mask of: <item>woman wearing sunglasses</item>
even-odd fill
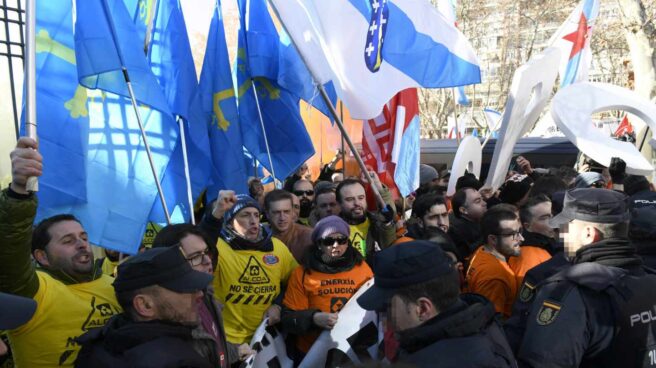
[[[283,310],[281,320],[282,328],[295,338],[295,350],[291,355],[297,366],[322,331],[332,329],[338,321],[338,313],[360,286],[374,275],[360,253],[349,243],[350,229],[348,224],[338,216],[331,215],[319,221],[312,232],[313,246],[309,248],[301,265],[295,269],[290,277],[283,302]]]

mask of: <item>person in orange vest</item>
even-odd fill
[[[301,265],[295,269],[290,277],[283,301],[283,309],[281,319],[281,328],[295,338],[295,351],[290,355],[298,365],[322,330],[331,330],[338,321],[338,313],[351,297],[373,274],[361,253],[352,246],[350,239],[350,229],[348,224],[337,216],[331,215],[319,221],[312,232],[313,246],[308,249]]]
[[[545,195],[538,195],[540,196],[530,198],[526,204],[520,210],[520,216],[523,227],[522,235],[525,241],[521,244],[521,254],[516,257],[511,257],[508,261],[509,266],[514,272],[516,276],[518,285],[521,285],[526,272],[536,266],[550,259],[552,255],[556,252],[555,230],[549,226],[549,221],[552,217],[551,206],[551,200]]]
[[[483,295],[493,303],[497,312],[502,313],[505,318],[510,317],[512,305],[515,299],[517,291],[517,283],[515,275],[507,262],[508,258],[520,255],[520,244],[524,240],[521,233],[521,225],[517,213],[503,206],[499,205],[491,208],[483,216],[481,223],[481,233],[485,243],[474,253],[466,274],[467,291]]]

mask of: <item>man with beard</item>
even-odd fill
[[[104,327],[93,329],[76,340],[82,347],[75,363],[75,368],[144,367],[204,367],[227,366],[219,364],[215,339],[200,326],[199,305],[203,304],[203,291],[212,280],[211,274],[193,270],[179,247],[151,249],[132,257],[118,267],[118,273],[114,285],[116,296],[124,312],[112,318]]]
[[[33,318],[28,323],[8,332],[16,365],[22,367],[71,367],[81,347],[72,341],[90,328],[102,327],[113,315],[121,312],[111,284],[114,278],[103,274],[99,262],[94,262],[86,231],[77,219],[69,214],[57,215],[43,220],[33,229],[37,205],[36,195],[26,190],[27,177],[39,177],[42,173],[42,158],[37,150],[38,144],[32,139],[24,137],[19,139],[16,148],[11,152],[12,178],[11,186],[0,193],[0,286],[0,291],[34,299],[38,304]],[[32,262],[31,255],[37,263]]]
[[[389,190],[382,185],[376,174],[372,172],[371,175],[375,185],[386,203],[386,207],[376,212],[367,211],[367,205],[365,188],[362,182],[356,179],[347,179],[340,183],[336,189],[336,196],[341,209],[340,216],[350,225],[350,238],[352,246],[364,256],[368,263],[373,260],[373,254],[377,251],[391,246],[396,239],[396,232],[394,220],[395,215]]]
[[[552,217],[551,204],[551,200],[545,195],[538,195],[540,196],[530,198],[527,202],[520,210],[520,217],[523,227],[523,231],[522,235],[525,241],[521,244],[521,254],[516,257],[512,257],[508,260],[508,264],[515,274],[517,278],[518,285],[521,285],[524,277],[527,271],[544,262],[550,259],[556,251],[555,231],[549,226],[549,221]]]
[[[274,190],[266,194],[264,200],[264,204],[266,215],[269,220],[273,236],[281,240],[288,248],[298,263],[301,263],[306,250],[312,243],[311,236],[312,232],[312,228],[293,222],[294,214],[292,206],[292,194],[283,190]]]
[[[415,201],[412,207],[412,221],[409,221],[407,236],[416,239],[428,239],[427,229],[438,229],[446,234],[449,229],[449,219],[448,212],[444,198],[440,195],[435,193],[428,193],[418,197]]]
[[[309,219],[312,208],[314,198],[315,194],[313,184],[309,181],[304,179],[300,179],[294,183],[293,188],[293,193],[299,198],[300,204],[300,211],[298,221],[300,224],[308,226],[309,224]]]
[[[486,242],[472,255],[472,259],[466,274],[467,291],[483,295],[493,303],[497,312],[508,318],[511,314],[511,309],[517,293],[517,286],[515,274],[510,268],[506,260],[512,256],[520,255],[520,244],[523,240],[520,221],[515,211],[500,205],[492,208],[486,212],[481,221],[481,232]]]

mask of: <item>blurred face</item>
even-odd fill
[[[487,209],[487,205],[479,192],[473,189],[467,189],[466,192],[467,199],[466,199],[464,207],[464,212],[461,208],[461,213],[465,217],[474,222],[478,222],[486,211]]]
[[[294,222],[294,213],[292,205],[292,201],[286,199],[275,201],[270,203],[270,207],[267,213],[267,216],[269,220],[271,225],[276,232],[284,232],[290,229],[291,226]]]
[[[319,219],[332,215],[338,215],[340,211],[340,208],[337,202],[335,193],[331,192],[321,194],[316,197],[316,208],[318,211]]]
[[[341,208],[341,213],[344,218],[354,220],[364,220],[367,208],[365,191],[361,184],[353,184],[341,188],[341,200],[340,204]]]
[[[601,240],[601,237],[593,224],[577,220],[574,220],[562,226],[561,224],[559,234],[560,238],[563,242],[565,250],[565,254],[569,259],[573,258],[578,250],[584,246],[592,243]]]
[[[64,220],[53,225],[48,229],[51,239],[45,249],[45,260],[41,263],[47,268],[61,270],[70,275],[76,278],[90,274],[93,270],[94,258],[88,240],[88,236],[78,221],[68,220]]]
[[[209,249],[203,238],[194,234],[189,234],[180,240],[180,245],[184,253],[185,257],[193,269],[197,271],[209,274],[213,274],[213,265],[209,253]]]
[[[259,218],[259,212],[256,208],[250,207],[246,207],[240,211],[236,214],[233,220],[233,226],[236,232],[241,236],[249,240],[257,240],[260,231],[259,227],[260,223]]]
[[[258,197],[264,194],[264,188],[262,183],[258,180],[253,180],[250,185],[250,191],[253,197]]]
[[[345,252],[348,247],[348,237],[342,234],[338,233],[333,233],[323,238],[318,240],[320,249],[322,250],[322,259],[327,260],[338,258],[342,256]]]
[[[201,322],[197,311],[200,303],[202,303],[203,292],[199,291],[188,293],[178,293],[158,286],[158,290],[154,297],[157,310],[155,319],[158,319],[186,325],[195,326]]]
[[[519,219],[515,220],[504,220],[500,222],[500,229],[498,234],[492,236],[495,240],[494,248],[502,255],[507,258],[520,255],[520,244],[524,239],[521,234],[521,225]]]
[[[443,204],[437,204],[432,206],[428,212],[422,217],[422,220],[424,227],[432,226],[439,227],[442,231],[446,233],[449,228],[449,221],[447,207]]]
[[[555,230],[549,226],[549,221],[552,217],[551,209],[552,207],[552,202],[546,201],[529,208],[529,212],[531,213],[531,220],[529,223],[525,223],[525,229],[530,232],[541,234],[550,238],[554,238],[556,234]]]
[[[388,314],[388,321],[391,325],[394,331],[402,331],[416,327],[422,324],[419,318],[418,306],[414,303],[405,301],[397,295],[394,295],[390,301],[390,305],[387,312]]]

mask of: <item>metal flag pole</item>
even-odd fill
[[[340,138],[341,142],[342,163],[342,174],[343,178],[347,178],[346,171],[346,158],[345,145],[344,138],[342,137]],[[343,122],[343,103],[340,99],[340,117]]]
[[[191,224],[196,225],[193,213],[194,204],[190,176],[188,160],[188,153],[186,144],[184,119],[175,113],[174,116],[178,125],[180,133],[185,179],[187,198],[189,207]],[[148,57],[152,40],[154,26],[154,22],[158,9],[159,0],[152,0],[150,11],[148,13],[148,20],[145,39],[144,42],[144,54]]]
[[[377,200],[380,209],[384,209],[386,205],[378,189],[373,183],[372,178],[363,161],[359,153],[356,149],[344,127],[341,119],[325,90],[322,84],[318,83],[317,79],[312,70],[308,65],[306,58],[298,49],[294,37],[290,37],[292,43],[296,49],[304,64],[307,68],[322,98],[329,109],[342,135],[342,137],[346,142],[351,150],[362,172],[367,180],[371,184],[370,186]],[[274,2],[268,1],[274,11],[283,28],[287,31],[285,24],[279,14]]]
[[[269,145],[266,131],[260,106],[259,99],[255,82],[252,77],[250,78],[254,95],[259,118],[264,138],[266,150],[267,150],[267,154],[271,169],[271,174],[274,181],[274,186],[275,184],[277,188],[276,181],[277,181],[273,163],[270,149]]]
[[[455,123],[454,128],[456,135],[457,143],[459,146],[460,142],[460,136],[458,124],[457,109],[456,93],[455,88],[452,88],[453,107],[454,109],[454,121]]]
[[[103,0],[102,3],[108,22],[110,26],[113,40],[116,47],[124,78],[130,97],[131,102],[135,113],[150,166],[155,182],[160,200],[166,216],[167,224],[171,224],[171,220],[170,215],[159,179],[152,156],[152,152],[148,143],[147,138],[135,96],[129,76],[128,70],[125,66],[124,59],[119,45],[116,39],[116,32],[112,17],[108,7],[107,1]]]
[[[25,65],[26,97],[26,112],[25,123],[26,135],[37,141],[36,99],[36,40],[35,36],[36,26],[36,0],[28,0],[26,6],[26,32]],[[38,192],[38,177],[28,177],[26,185],[26,189],[30,192]]]
[[[385,208],[386,204],[379,191],[373,183],[372,178],[363,161],[359,153],[352,142],[340,118],[322,84],[317,84],[317,87],[324,101],[325,102],[334,118],[343,138],[348,145],[366,178],[367,179],[381,209]]]

